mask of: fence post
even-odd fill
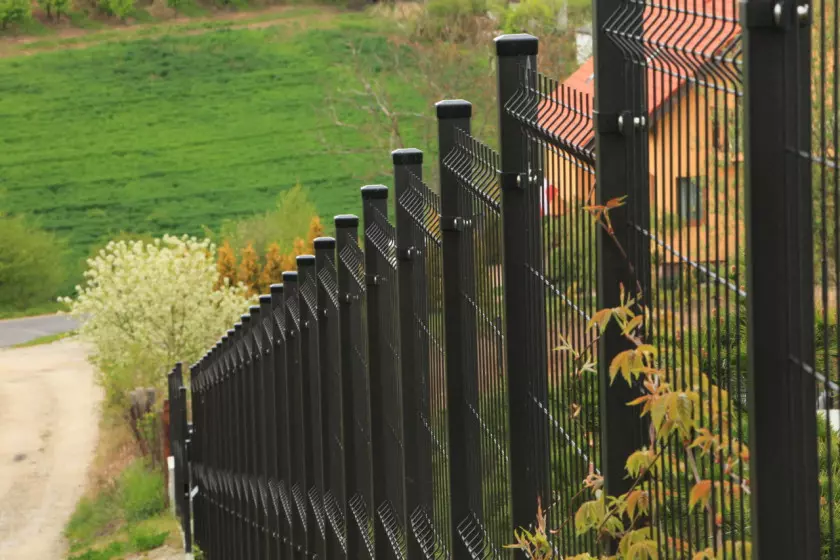
[[[337,245],[336,254],[339,308],[340,349],[341,361],[345,446],[345,488],[348,503],[372,485],[371,472],[363,472],[361,457],[370,456],[370,450],[365,440],[361,439],[355,415],[356,411],[355,393],[368,394],[368,388],[364,382],[365,377],[358,369],[353,341],[360,333],[362,326],[361,303],[361,289],[345,264],[341,262],[342,256],[358,238],[358,217],[353,215],[339,215],[334,218]],[[350,520],[350,507],[346,509],[347,557],[361,559],[370,557],[365,544],[366,540],[358,523]],[[369,407],[367,403],[359,403],[359,407]],[[370,414],[365,411],[359,411],[363,414]],[[365,385],[361,387],[355,387],[359,384]]]
[[[540,212],[541,188],[531,147],[520,123],[506,109],[506,104],[520,91],[522,80],[529,80],[536,71],[538,38],[527,34],[513,34],[496,37],[499,127],[500,140],[504,268],[505,325],[510,436],[511,489],[513,523],[515,527],[529,527],[535,522],[538,498],[544,506],[549,506],[549,445],[545,414],[536,403],[549,403],[547,385],[547,346],[549,342],[546,335]],[[533,107],[529,107],[533,119],[537,118],[537,99],[533,95]]]
[[[261,476],[260,477],[265,505],[265,544],[269,557],[275,558],[280,554],[277,535],[279,535],[278,514],[270,482],[274,476],[273,467],[276,463],[278,442],[275,395],[276,387],[274,358],[274,319],[272,311],[272,295],[260,295],[259,300],[260,308],[262,345],[261,360],[261,382],[259,398],[261,409],[261,434],[264,448],[262,452]]]
[[[300,523],[295,523],[294,549],[301,558],[306,556],[308,544],[308,534],[314,528],[308,526],[308,509],[304,495],[307,483],[306,422],[304,416],[303,397],[304,399],[301,357],[299,293],[298,273],[294,271],[286,271],[282,274],[285,297],[286,359],[289,393],[288,403],[290,422],[290,450],[292,466],[290,485],[292,508],[300,516]]]
[[[628,143],[633,139],[632,128],[633,116],[639,116],[638,107],[633,108],[627,98],[628,89],[634,85],[643,87],[645,74],[625,60],[623,53],[607,34],[608,19],[625,4],[620,0],[595,0],[593,24],[595,72],[595,105],[594,120],[596,148],[596,203],[601,204],[630,194],[630,169]],[[639,409],[627,406],[640,392],[620,381],[610,386],[608,370],[612,358],[620,352],[632,348],[631,343],[623,337],[615,323],[610,323],[598,344],[598,366],[600,383],[601,449],[601,468],[607,495],[616,496],[628,491],[633,481],[626,477],[625,466],[627,457],[645,443]],[[631,239],[628,206],[624,205],[610,211],[610,218],[614,228],[614,240],[602,227],[598,227],[596,235],[597,257],[597,307],[601,309],[616,307],[620,301],[620,285],[630,290],[635,284],[623,250],[627,250]],[[639,195],[650,197],[643,188]],[[634,71],[638,72],[637,77],[630,74]]]
[[[748,353],[750,444],[750,470],[753,558],[818,558],[820,554],[820,530],[815,377],[808,367],[814,365],[814,287],[811,155],[799,155],[811,151],[811,53],[810,26],[802,26],[795,12],[798,3],[780,3],[764,0],[751,0],[741,4],[745,33],[745,170],[746,180]],[[782,8],[775,23],[775,8]]]
[[[315,255],[301,255],[296,258],[298,268],[302,365],[304,398],[303,402],[306,422],[305,436],[307,441],[307,481],[309,488],[303,489],[308,497],[310,506],[308,510],[309,541],[308,552],[324,559],[327,555],[323,497],[324,485],[324,475],[323,428],[321,403],[322,385],[320,374],[317,297],[317,282],[316,259]]]
[[[346,513],[346,499],[344,473],[345,467],[342,390],[343,380],[340,365],[338,298],[335,257],[336,240],[331,237],[318,237],[313,242],[316,256],[317,284],[317,308],[319,312],[318,329],[322,393],[324,460],[326,479],[324,498],[324,509],[331,528],[327,542],[327,559],[332,560],[342,560],[347,557],[343,550]]]
[[[476,341],[467,339],[475,336],[474,316],[465,312],[464,293],[472,293],[475,286],[468,286],[461,269],[473,265],[464,261],[468,240],[463,234],[464,217],[471,212],[460,198],[458,178],[442,163],[456,144],[456,130],[469,133],[473,105],[463,100],[446,100],[436,103],[440,166],[441,214],[445,337],[446,351],[446,379],[450,468],[452,558],[466,558],[472,555],[460,529],[466,527],[482,513],[480,450],[480,438],[471,407],[468,386],[477,384],[478,371],[474,352],[466,351],[465,342],[474,347]]]
[[[282,556],[293,558],[295,551],[296,522],[292,509],[290,492],[292,476],[292,454],[289,403],[290,388],[287,366],[287,344],[285,308],[285,293],[283,284],[272,284],[270,288],[272,312],[274,317],[273,325],[274,335],[274,352],[275,404],[278,440],[277,462],[274,467],[277,487],[276,491],[279,504],[278,528],[281,544]]]
[[[251,379],[252,360],[251,349],[252,325],[250,312],[240,316],[242,327],[240,345],[241,362],[239,375],[240,431],[242,442],[242,450],[241,467],[238,471],[242,486],[243,516],[246,552],[248,558],[257,556],[256,543],[256,517],[257,509],[252,491],[251,479],[253,435],[250,416],[252,408],[249,383]]]
[[[421,445],[420,441],[429,440],[428,433],[422,423],[422,418],[430,418],[429,401],[427,391],[429,380],[429,365],[428,350],[419,334],[415,314],[422,311],[417,308],[417,299],[426,296],[415,292],[418,283],[417,275],[425,275],[425,269],[417,266],[417,258],[424,258],[416,244],[412,217],[399,202],[409,189],[411,175],[422,178],[423,151],[415,149],[401,149],[392,152],[394,171],[394,204],[396,217],[398,273],[398,286],[400,307],[398,316],[401,344],[401,369],[403,400],[403,418],[404,436],[408,444],[405,448],[406,507],[408,515],[412,517],[419,508],[430,516],[433,507],[432,468],[431,445]],[[422,558],[422,551],[416,538],[409,538],[407,544],[409,558]]]

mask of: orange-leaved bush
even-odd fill
[[[249,243],[242,252],[241,258],[238,271],[238,278],[249,290],[251,294],[259,292],[260,271],[259,258],[257,253],[252,244]]]
[[[284,269],[285,259],[281,252],[279,244],[272,242],[265,257],[265,263],[260,278],[260,288],[262,293],[268,293],[270,289],[271,284],[282,282],[282,273]]]
[[[237,281],[237,269],[236,256],[233,248],[229,242],[225,241],[218,249],[217,260],[218,281],[216,287],[219,288],[225,285],[235,285]]]

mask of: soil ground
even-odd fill
[[[85,487],[88,469],[98,437],[98,422],[101,391],[94,383],[93,369],[86,359],[87,348],[76,339],[67,339],[51,344],[26,348],[0,350],[0,557],[4,560],[55,560],[64,558],[65,546],[62,531]]]

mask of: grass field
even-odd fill
[[[345,91],[360,89],[351,60],[351,42],[364,52],[360,59],[371,71],[383,73],[392,99],[407,112],[432,114],[431,104],[396,74],[386,75],[393,33],[386,22],[362,13],[338,13],[327,9],[301,8],[284,13],[272,26],[255,29],[214,28],[205,24],[163,27],[163,36],[149,29],[134,35],[103,31],[104,40],[92,45],[89,38],[51,39],[27,45],[28,50],[44,45],[56,50],[25,56],[0,57],[0,210],[26,214],[67,240],[75,264],[93,249],[118,232],[203,234],[203,227],[216,228],[223,219],[253,214],[272,205],[279,192],[299,182],[305,186],[323,218],[360,209],[358,188],[365,183],[386,181],[390,159],[386,146],[354,126],[337,126],[327,100],[336,99],[341,122],[360,125],[370,118]],[[403,140],[420,145],[420,117],[404,122]],[[71,274],[69,285],[78,281],[78,267]]]

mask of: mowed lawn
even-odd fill
[[[367,182],[386,181],[390,157],[386,148],[376,151],[377,139],[353,126],[337,126],[329,102],[336,99],[341,122],[363,126],[370,117],[347,92],[361,89],[353,67],[350,43],[361,46],[365,66],[379,71],[391,48],[388,25],[363,14],[320,13],[312,9],[288,16],[276,26],[258,29],[226,29],[109,43],[0,60],[0,210],[28,214],[67,239],[76,263],[110,236],[121,232],[202,234],[204,226],[215,228],[225,219],[252,214],[272,206],[278,193],[299,182],[305,186],[323,218],[360,209],[358,187]],[[386,75],[392,97],[408,111],[433,114],[430,104],[415,93],[412,85]],[[405,140],[419,139],[419,122],[403,122]]]

